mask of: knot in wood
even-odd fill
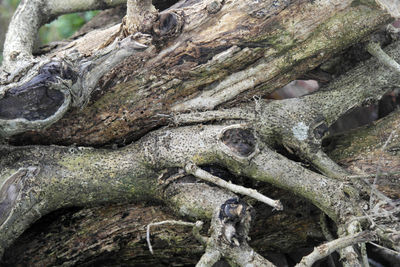
[[[234,152],[244,157],[248,156],[254,152],[256,147],[256,139],[252,132],[251,133],[250,129],[237,128],[226,129],[221,138],[221,141]]]
[[[314,129],[314,137],[318,140],[322,139],[328,131],[329,130],[328,126],[324,123],[323,123],[319,125]]]
[[[218,12],[222,7],[223,1],[217,0],[216,1],[212,1],[212,2],[208,4],[206,8],[209,14],[214,14]]]
[[[46,64],[40,68],[38,74],[24,84],[10,88],[0,100],[0,119],[11,120],[21,118],[31,121],[39,120],[43,120],[51,116],[56,113],[58,109],[62,106],[65,100],[65,93],[56,88],[56,84],[60,84],[60,80],[69,80],[76,83],[77,76],[68,66],[64,66],[61,62],[54,61]]]
[[[158,20],[154,23],[153,27],[153,31],[156,36],[156,39],[159,41],[163,40],[170,39],[177,36],[181,33],[184,22],[184,21],[183,17],[175,12],[171,11],[168,11],[170,12],[160,14]]]

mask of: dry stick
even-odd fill
[[[359,175],[350,175],[346,177],[349,179],[354,179],[369,178],[376,177],[377,174],[363,174]],[[386,172],[382,173],[379,173],[379,176],[385,176],[400,175],[400,172]]]
[[[249,119],[249,115],[250,116],[254,115],[249,112],[244,112],[242,108],[234,108],[227,110],[221,110],[198,112],[194,112],[182,114],[178,114],[174,115],[173,120],[176,125],[205,122],[217,120],[225,120],[229,119],[236,120],[240,120]]]
[[[379,248],[384,250],[390,254],[396,256],[396,257],[400,257],[400,252],[396,251],[380,245],[370,241],[369,243]]]
[[[354,244],[367,242],[375,239],[376,238],[371,231],[365,231],[363,232],[346,236],[342,238],[339,238],[314,248],[313,252],[306,256],[302,258],[301,262],[296,265],[296,267],[311,267],[313,263],[329,255],[335,251],[335,250],[350,246]]]
[[[194,227],[195,228],[201,228],[203,224],[200,220],[195,223],[181,221],[171,220],[167,220],[165,221],[158,222],[154,223],[151,223],[147,225],[146,238],[149,249],[152,255],[153,254],[154,254],[151,243],[150,238],[150,228],[151,226],[155,226],[167,224],[177,225],[190,226]]]
[[[283,210],[283,206],[279,200],[274,200],[267,197],[261,194],[255,190],[244,187],[227,182],[222,179],[207,172],[203,170],[194,164],[190,163],[185,166],[185,171],[190,174],[194,175],[196,177],[201,179],[215,184],[221,187],[229,190],[235,193],[246,195],[267,204],[277,210]]]

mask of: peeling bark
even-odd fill
[[[96,87],[97,81],[93,79],[96,92],[84,110],[72,109],[58,122],[47,130],[26,134],[17,138],[28,143],[34,142],[63,144],[98,145],[114,142],[125,144],[137,139],[151,130],[167,123],[162,115],[175,111],[184,111],[188,109],[211,109],[216,106],[222,106],[258,95],[266,95],[316,66],[334,54],[364,38],[390,19],[371,3],[352,6],[352,1],[320,1],[316,3],[305,1],[281,1],[272,5],[269,0],[250,4],[243,1],[221,2],[221,9],[216,13],[210,15],[206,8],[215,1],[196,1],[192,3],[178,3],[161,13],[158,21],[154,24],[152,40],[148,49],[128,58],[113,70],[105,69],[108,73]],[[62,58],[69,57],[73,51],[78,51],[74,58],[78,57],[78,65],[100,64],[93,53],[113,34],[118,32],[119,26],[90,34],[58,50],[55,55]],[[75,102],[80,106],[88,102],[93,89],[73,94],[84,98]],[[180,20],[185,24],[164,25],[163,20],[170,22]],[[85,61],[79,62],[81,56],[85,56]],[[195,101],[183,103],[184,99]],[[239,24],[241,31],[235,31]],[[203,107],[204,102],[211,106]]]
[[[398,81],[398,73],[392,71],[378,59],[368,59],[336,79],[320,92],[302,97],[270,102],[260,98],[283,84],[313,68],[336,53],[367,37],[390,18],[371,1],[181,1],[158,13],[150,1],[127,1],[127,15],[121,24],[90,32],[80,38],[39,57],[32,56],[32,40],[39,26],[53,16],[66,12],[100,7],[96,1],[86,3],[85,7],[72,1],[68,9],[62,8],[57,1],[38,1],[22,2],[14,17],[6,42],[5,57],[0,84],[0,135],[4,140],[0,152],[0,256],[27,229],[43,216],[58,209],[118,203],[156,202],[191,220],[211,221],[210,234],[198,266],[210,266],[221,258],[234,265],[273,266],[264,255],[256,253],[246,240],[250,234],[250,206],[225,189],[198,182],[190,174],[213,181],[239,194],[253,195],[278,209],[291,210],[288,201],[272,201],[263,194],[218,180],[216,176],[228,181],[243,176],[241,183],[265,182],[295,195],[296,203],[306,200],[329,217],[335,225],[339,240],[346,240],[340,251],[345,266],[358,266],[361,261],[353,244],[372,239],[354,240],[367,227],[387,248],[399,250],[399,205],[377,189],[381,159],[373,183],[367,179],[357,180],[323,151],[322,144],[330,126],[341,116],[355,107],[378,99]],[[65,256],[47,258],[51,264],[88,264],[104,256],[107,251],[122,253],[114,241],[104,236],[94,249],[89,240],[87,253],[79,253],[69,246]],[[385,152],[398,138],[397,127],[391,132],[380,149]],[[386,53],[395,60],[400,60],[398,41],[385,48]],[[28,12],[39,15],[22,31],[15,34]],[[261,249],[266,237],[259,236],[253,243]],[[13,253],[8,251],[4,262],[12,262]],[[131,218],[139,228],[145,224],[137,218]],[[39,146],[35,144],[61,144],[74,146]],[[310,169],[292,159],[310,163]],[[100,4],[107,6],[119,3],[105,1]],[[124,234],[141,233],[134,228]],[[128,222],[124,221],[114,229],[125,227]],[[15,147],[8,143],[14,143],[31,145]],[[68,241],[78,238],[64,236]],[[94,144],[97,148],[81,146]]]

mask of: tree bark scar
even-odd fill
[[[23,118],[30,121],[41,120],[48,118],[56,112],[65,101],[65,97],[63,92],[52,88],[52,84],[57,83],[59,79],[68,79],[74,82],[78,79],[70,68],[63,69],[60,63],[56,62],[52,62],[45,65],[39,70],[39,74],[26,83],[20,86],[14,87],[7,91],[2,99],[0,99],[0,119],[13,120],[11,119]]]
[[[315,119],[316,123],[311,127],[314,129],[313,132],[314,138],[317,140],[322,140],[328,132],[329,130],[329,128],[325,121],[326,119],[324,116],[320,115]]]
[[[22,188],[23,181],[27,173],[27,169],[21,169],[7,179],[0,189],[0,226],[5,222],[9,215]]]
[[[256,143],[256,139],[252,132],[249,129],[237,128],[226,129],[221,138],[221,141],[235,153],[243,157],[246,157],[250,155],[255,151]]]
[[[177,36],[181,33],[184,23],[184,19],[182,15],[177,13],[177,12],[172,11],[168,11],[168,12],[160,14],[158,20],[154,23],[153,28],[154,35],[157,42],[166,41],[164,40],[170,39]]]
[[[222,7],[223,3],[224,5],[224,0],[218,0],[214,1],[208,4],[207,7],[206,7],[209,14],[214,14],[218,12]]]
[[[317,140],[321,140],[325,135],[328,131],[329,129],[327,125],[328,124],[322,123],[321,124],[317,126],[314,130],[314,135]]]
[[[238,198],[231,198],[226,201],[220,206],[220,210],[218,215],[222,228],[223,238],[232,246],[240,246],[243,242],[247,241],[248,231],[249,231],[248,227],[252,217],[252,207],[248,205],[242,200]]]

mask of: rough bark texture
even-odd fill
[[[206,7],[214,1],[191,1],[190,4],[185,3],[177,4],[161,13],[171,24],[163,25],[163,16],[159,17],[161,25],[156,25],[163,33],[159,41],[153,48],[130,57],[105,76],[99,84],[89,104],[83,109],[70,110],[63,118],[47,130],[18,136],[18,142],[31,143],[46,143],[90,145],[98,145],[110,143],[126,144],[137,139],[151,130],[167,123],[162,115],[174,111],[184,111],[188,109],[178,103],[187,98],[191,98],[211,89],[213,94],[222,94],[227,87],[235,90],[217,103],[213,103],[213,95],[206,97],[203,101],[214,106],[248,99],[255,95],[266,95],[314,67],[341,50],[361,40],[389,19],[376,9],[371,2],[356,4],[352,1],[274,1],[261,1],[248,3],[244,1],[221,1],[221,9],[215,12],[209,12]],[[81,41],[77,41],[68,45],[68,51],[77,50],[84,55],[89,55],[107,39],[110,34],[110,30],[89,35]],[[177,25],[174,19],[168,20],[170,16],[177,16],[186,23],[183,29],[175,29]],[[203,109],[202,104],[197,104],[194,108]]]
[[[18,239],[15,244],[6,251],[4,259],[4,266],[46,266],[64,263],[83,266],[97,264],[111,266],[125,265],[136,266],[151,264],[157,266],[174,265],[194,265],[202,254],[202,246],[196,241],[187,228],[172,226],[154,227],[151,234],[154,256],[150,254],[145,240],[146,226],[150,222],[179,218],[172,215],[171,211],[150,202],[146,205],[134,204],[116,205],[83,209],[61,210],[51,214],[38,222]],[[271,197],[281,199],[286,210],[282,212],[276,212],[262,204],[253,203],[257,215],[252,227],[250,243],[257,252],[277,263],[277,258],[284,257],[278,253],[285,253],[296,259],[324,239],[319,223],[319,211],[315,207],[291,194],[264,184],[257,185],[262,188],[261,192]],[[399,142],[395,140],[389,144],[390,149],[382,154],[381,145],[400,122],[399,111],[371,126],[356,130],[350,135],[342,135],[330,139],[330,147],[335,149],[328,153],[349,170],[356,174],[361,171],[375,175],[376,168],[375,164],[383,157],[386,163],[382,167],[382,172],[392,172],[400,168],[394,164],[399,164],[397,147]],[[393,199],[400,198],[398,185],[399,173],[381,177],[378,188]],[[244,183],[243,178],[238,178],[233,182]]]
[[[152,263],[157,266],[176,265],[195,265],[203,253],[203,247],[192,235],[188,227],[167,226],[153,227],[151,233],[151,241],[155,254],[151,256],[146,241],[146,227],[149,222],[180,218],[171,215],[171,211],[150,203],[148,207],[135,204],[121,205],[70,211],[63,210],[53,214],[40,221],[27,232],[11,247],[6,251],[3,264],[9,266],[27,265],[32,266],[48,266],[62,263],[67,264],[85,266],[96,264],[111,266],[125,265],[132,266],[147,266]],[[318,210],[293,198],[284,203],[302,208],[293,210],[289,208],[285,213],[272,212],[270,208],[260,205],[254,206],[261,211],[257,213],[257,219],[253,224],[250,244],[255,247],[257,251],[268,258],[270,254],[286,253],[296,255],[300,248],[309,248],[324,240],[318,224],[319,214]],[[205,228],[204,234],[208,233]]]
[[[353,44],[362,42],[391,18],[372,1],[235,1],[161,1],[175,4],[158,13],[149,1],[127,1],[127,15],[121,23],[82,33],[68,43],[45,50],[39,55],[32,55],[32,41],[39,26],[50,18],[65,12],[112,6],[124,1],[91,1],[83,3],[68,0],[68,8],[58,0],[22,1],[13,19],[5,44],[5,59],[0,76],[0,180],[0,250],[5,265],[78,265],[165,264],[194,264],[200,257],[199,266],[210,266],[221,257],[234,266],[262,266],[283,265],[271,252],[288,253],[300,247],[313,247],[323,240],[338,237],[339,242],[370,228],[367,241],[379,239],[380,245],[400,251],[398,194],[390,190],[399,168],[398,152],[399,134],[398,112],[371,128],[360,130],[351,135],[329,139],[331,146],[324,150],[322,145],[330,126],[344,114],[357,106],[377,100],[400,82],[398,72],[391,71],[381,59],[368,59],[353,67],[315,94],[277,101],[268,101],[262,98],[281,86],[312,69]],[[217,177],[253,188],[270,197],[281,200],[284,211],[278,212],[244,197],[245,203],[231,192],[199,180],[185,172],[188,166],[199,167]],[[178,219],[174,216],[210,223],[200,238],[193,227],[193,238],[185,228],[162,226],[152,231],[157,255],[151,257],[144,243],[144,227],[153,220]],[[363,257],[358,257],[357,247],[347,245],[338,250],[345,266],[360,266]],[[394,42],[382,52],[400,61],[400,42]],[[331,219],[320,231],[317,220],[322,212]],[[30,226],[44,216],[59,209],[65,209],[49,216],[16,240]],[[377,159],[370,171],[361,166]],[[171,252],[180,260],[167,260]],[[260,215],[258,219],[252,218],[253,209]],[[368,173],[375,173],[375,178],[368,180]],[[24,258],[14,257],[25,250]],[[332,237],[327,228],[338,234]]]

